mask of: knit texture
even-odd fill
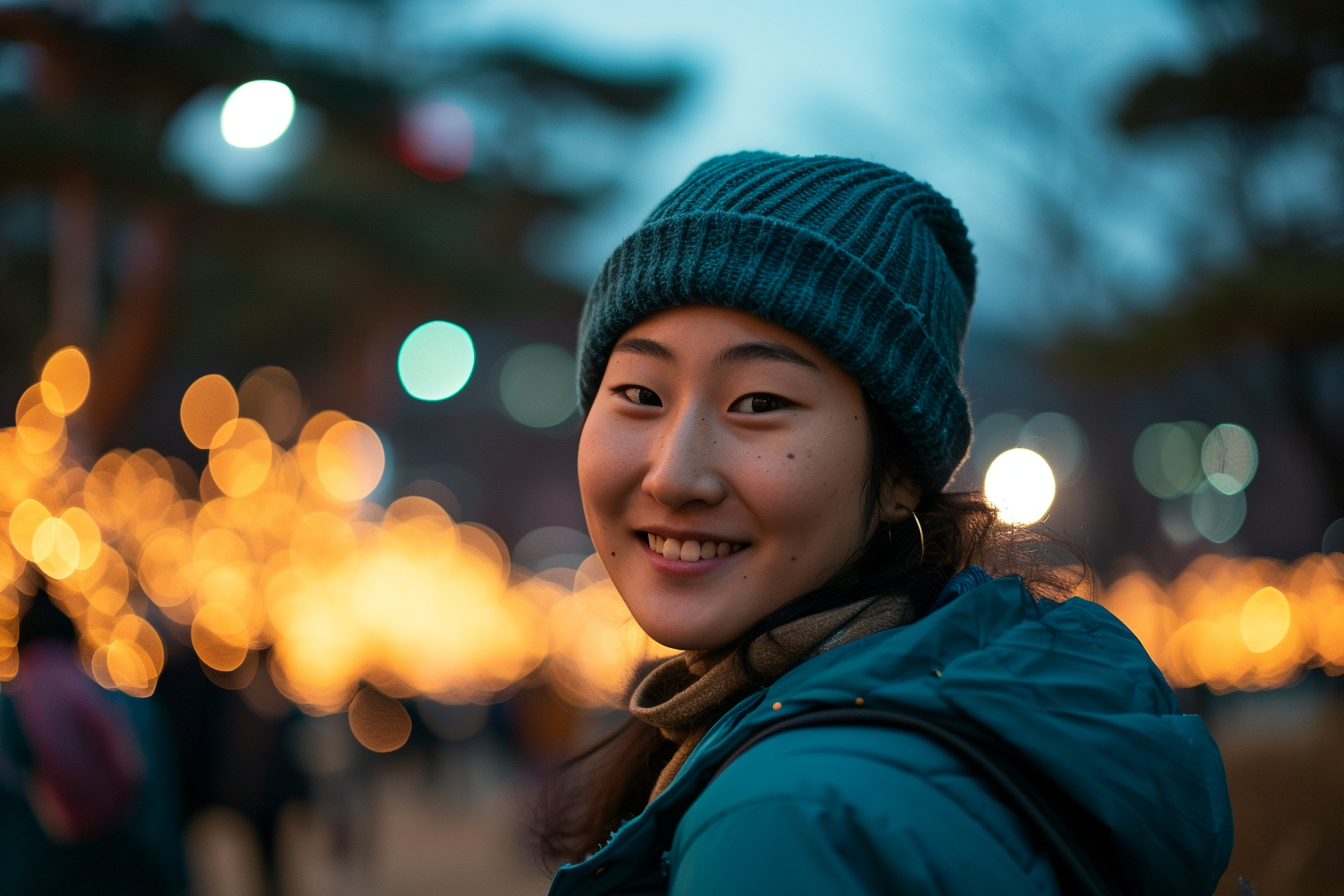
[[[627,328],[667,308],[688,304],[709,304],[744,310],[803,336],[854,376],[909,440],[917,468],[903,471],[926,490],[942,490],[966,456],[971,433],[968,403],[961,386],[961,350],[975,289],[976,263],[963,220],[947,198],[910,176],[875,163],[835,157],[790,157],[760,151],[713,158],[696,169],[606,261],[589,295],[580,324],[579,394],[585,411],[594,400],[612,348]]]

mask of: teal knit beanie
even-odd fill
[[[693,171],[608,258],[589,294],[580,323],[579,390],[585,411],[594,400],[612,348],[626,329],[666,308],[703,303],[743,310],[800,334],[853,375],[908,439],[918,468],[903,471],[926,490],[941,491],[965,458],[972,433],[968,405],[961,384],[961,350],[975,287],[975,259],[963,220],[948,200],[924,183],[877,163],[834,157],[792,157],[763,152],[747,152],[713,158]]]

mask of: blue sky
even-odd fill
[[[503,38],[526,42],[594,68],[637,69],[662,62],[678,62],[694,72],[693,87],[672,115],[644,138],[625,166],[623,194],[575,227],[549,253],[556,272],[582,285],[618,240],[697,163],[714,154],[748,148],[861,156],[908,171],[946,193],[964,213],[980,256],[982,285],[975,315],[980,328],[1049,328],[1064,309],[1087,320],[1110,311],[1083,283],[1075,291],[1044,263],[1036,219],[1041,195],[1072,208],[1089,237],[1092,255],[1080,264],[1101,271],[1136,295],[1156,294],[1177,272],[1167,248],[1191,200],[1181,160],[1137,153],[1106,137],[1102,121],[1108,103],[1133,72],[1156,61],[1190,59],[1198,50],[1179,0],[848,0],[825,4],[792,0],[680,0],[676,4],[609,0],[461,0],[455,3],[425,1],[402,3],[398,17],[403,41],[430,47]]]
[[[858,156],[891,165],[929,182],[952,199],[966,218],[981,263],[975,329],[1048,334],[1063,321],[1104,322],[1124,305],[1161,301],[1182,273],[1178,247],[1194,225],[1216,234],[1199,153],[1173,148],[1128,146],[1107,131],[1105,115],[1134,73],[1159,62],[1193,62],[1201,52],[1185,0],[737,0],[394,0],[385,4],[323,0],[196,0],[200,14],[227,18],[290,45],[341,49],[372,66],[413,67],[418,53],[503,42],[528,44],[589,69],[638,72],[673,64],[691,73],[691,86],[670,115],[620,148],[577,125],[554,139],[562,172],[605,164],[618,172],[624,188],[605,205],[538,231],[533,258],[552,275],[585,289],[605,256],[694,165],[715,154],[745,149]],[[118,0],[103,5],[126,14],[163,14],[168,0]]]

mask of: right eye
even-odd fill
[[[656,393],[646,387],[636,386],[629,386],[620,388],[619,393],[628,401],[634,404],[658,407],[662,407],[662,401]]]

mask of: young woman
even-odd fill
[[[685,651],[647,672],[634,688],[628,725],[565,769],[543,806],[543,844],[561,867],[551,893],[796,894],[1051,894],[1111,885],[1117,893],[1211,894],[1229,859],[1233,829],[1219,751],[1197,717],[1182,715],[1169,688],[1131,633],[1103,608],[1080,599],[1058,600],[1061,583],[976,495],[943,491],[968,451],[971,430],[959,354],[975,286],[975,260],[960,216],[945,198],[907,175],[864,161],[747,153],[713,159],[695,171],[608,260],[589,298],[581,326],[580,390],[587,413],[579,451],[579,481],[593,542],[636,621],[657,641]],[[972,562],[1014,575],[993,579]]]

